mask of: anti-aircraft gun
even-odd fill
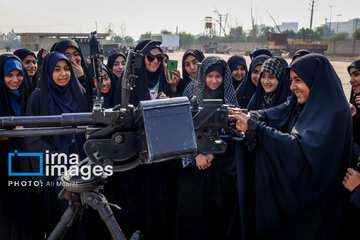
[[[143,49],[136,51],[130,49],[122,82],[122,104],[110,109],[103,108],[101,94],[102,77],[101,72],[101,62],[98,55],[99,51],[95,31],[90,39],[92,72],[97,82],[97,93],[92,112],[82,113],[66,113],[54,116],[46,116],[0,117],[0,137],[41,136],[76,134],[83,134],[87,137],[83,148],[88,157],[79,164],[89,166],[112,166],[115,172],[131,170],[141,164],[148,164],[194,156],[199,152],[206,154],[211,153],[222,153],[226,151],[227,146],[223,139],[242,140],[242,135],[231,126],[228,111],[230,107],[222,104],[222,100],[205,100],[203,108],[192,107],[189,100],[185,97],[160,99],[140,102],[136,108],[129,103],[130,93],[135,86],[136,70],[140,68],[145,55],[151,56],[150,47],[155,44],[160,46],[160,42],[150,41]],[[84,180],[79,172],[76,174],[64,174],[61,178],[64,188],[58,197],[69,199],[69,206],[63,215],[60,221],[49,237],[50,240],[61,239],[67,231],[79,217],[84,205],[88,205],[97,210],[108,228],[113,239],[126,239],[114,217],[110,206],[119,207],[106,201],[106,197],[99,192],[102,187],[106,178],[106,175],[98,176],[93,175],[88,179]],[[131,239],[140,239],[139,233],[135,232]],[[17,126],[24,126],[25,128],[13,129]]]

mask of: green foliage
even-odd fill
[[[122,43],[122,41],[123,41],[121,37],[117,35],[113,35],[115,36],[112,36],[112,40],[116,43]]]
[[[192,47],[195,43],[196,41],[193,35],[190,34],[185,32],[180,32],[179,35],[179,47],[183,49],[188,49]]]
[[[312,29],[306,28],[302,28],[298,31],[297,36],[297,38],[304,40],[317,40],[319,38],[318,34],[313,31]]]
[[[20,48],[20,40],[19,38],[15,33],[13,28],[11,31],[5,34],[6,33],[0,33],[0,48],[6,48],[7,46],[11,48],[12,49]]]
[[[167,34],[170,35],[173,33],[171,31],[164,29],[160,31],[162,35],[163,34]]]
[[[274,27],[269,26],[265,26],[265,27],[261,29],[261,33],[265,35],[266,32],[275,32],[274,29]]]
[[[236,42],[240,41],[241,42],[245,41],[246,37],[246,33],[244,31],[242,26],[237,26],[239,27],[231,28],[230,27],[229,33],[224,39],[225,41]]]
[[[356,29],[353,34],[353,38],[356,40],[360,40],[360,28],[358,29]]]
[[[315,29],[315,33],[319,36],[319,40],[323,40],[325,37],[325,30],[324,26],[320,26]]]
[[[338,33],[332,36],[331,39],[334,40],[344,40],[348,38],[349,34],[348,32],[341,32],[339,33]]]
[[[297,33],[292,30],[285,30],[287,31],[283,31],[282,33],[287,34],[288,38],[296,38],[297,37]]]
[[[134,43],[134,39],[130,36],[120,37],[122,36],[115,35],[113,37],[112,35],[112,40],[116,43],[126,43],[130,44]]]
[[[125,36],[123,40],[123,42],[131,44],[134,43],[134,39],[130,36]]]
[[[247,39],[249,41],[255,41],[258,33],[258,30],[255,26],[255,28],[250,30],[248,34]]]
[[[147,32],[145,33],[140,35],[138,42],[139,41],[146,39],[150,39],[151,37],[151,32]]]

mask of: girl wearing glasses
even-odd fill
[[[176,172],[181,161],[166,161],[164,162],[148,165],[142,165],[129,171],[114,174],[108,183],[108,191],[111,191],[110,195],[107,195],[109,202],[115,203],[121,206],[122,210],[116,217],[126,236],[130,237],[135,230],[140,230],[145,239],[172,239],[172,233],[174,224],[175,192]],[[162,93],[169,97],[173,96],[172,89],[166,79],[163,66],[163,52],[159,45],[152,45],[150,49],[150,53],[144,57],[141,69],[136,73],[139,77],[136,79],[134,88],[130,95],[129,102],[136,107],[141,100],[152,100],[158,98]],[[116,91],[115,104],[121,103],[121,81],[118,81]],[[136,46],[135,51],[143,49],[150,40],[143,40]]]
[[[159,45],[153,45],[150,50],[150,54],[144,56],[142,67],[138,71],[137,75],[139,76],[135,81],[135,86],[132,92],[131,91],[129,102],[135,106],[137,106],[140,101],[145,100],[149,100],[156,99],[162,93],[168,97],[172,97],[175,95],[171,89],[171,85],[167,82],[164,71],[163,64],[163,52]],[[116,89],[116,95],[114,100],[115,104],[121,104],[121,98],[120,94],[122,81],[118,81]],[[150,40],[144,40],[140,41],[134,50],[137,51],[142,49]]]

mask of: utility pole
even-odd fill
[[[356,18],[355,21],[355,27],[354,31],[358,30],[357,29],[358,21],[360,21],[360,18]]]
[[[221,38],[221,34],[222,22],[222,14],[219,14],[220,20],[220,24],[219,22],[220,26],[219,31],[219,35]]]
[[[311,7],[311,13],[310,26],[310,30],[312,30],[313,15],[314,9],[314,4],[315,0],[312,0]]]
[[[326,32],[327,26],[326,28],[327,24],[327,18],[325,18],[325,24],[323,30],[324,28],[324,40],[326,37]]]
[[[329,5],[330,9],[330,20],[329,18],[330,23],[329,21],[330,34],[331,36],[331,31],[332,31],[331,27],[332,21],[332,8],[335,6],[333,5]]]
[[[343,15],[340,14],[335,15],[338,17],[337,28],[337,34],[339,31],[339,23],[340,17]]]
[[[253,40],[255,40],[256,36],[256,25],[253,15],[252,0],[251,2],[251,16],[252,24],[253,36]]]

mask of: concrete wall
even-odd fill
[[[319,41],[320,44],[326,44],[328,45],[328,49],[329,50],[325,51],[325,55],[351,56],[360,56],[360,40],[338,40],[336,41],[332,40],[328,40],[326,41]],[[264,42],[238,42],[236,43],[218,43],[218,45],[225,45],[232,48],[231,51],[234,52],[246,52],[244,53],[250,52],[257,48],[266,48],[268,43]],[[204,50],[201,44],[197,44],[195,47],[203,51]]]
[[[360,40],[336,40],[338,41],[332,40],[328,40],[330,41],[321,41],[322,44],[328,44],[328,49],[325,53],[325,55],[330,55],[349,56],[360,56]]]
[[[263,48],[267,47],[267,43],[261,42],[234,42],[230,43],[218,43],[218,46],[225,45],[228,47],[231,47],[231,51],[234,52],[250,52],[257,48]],[[198,44],[194,47],[200,50],[204,51],[202,44]]]

